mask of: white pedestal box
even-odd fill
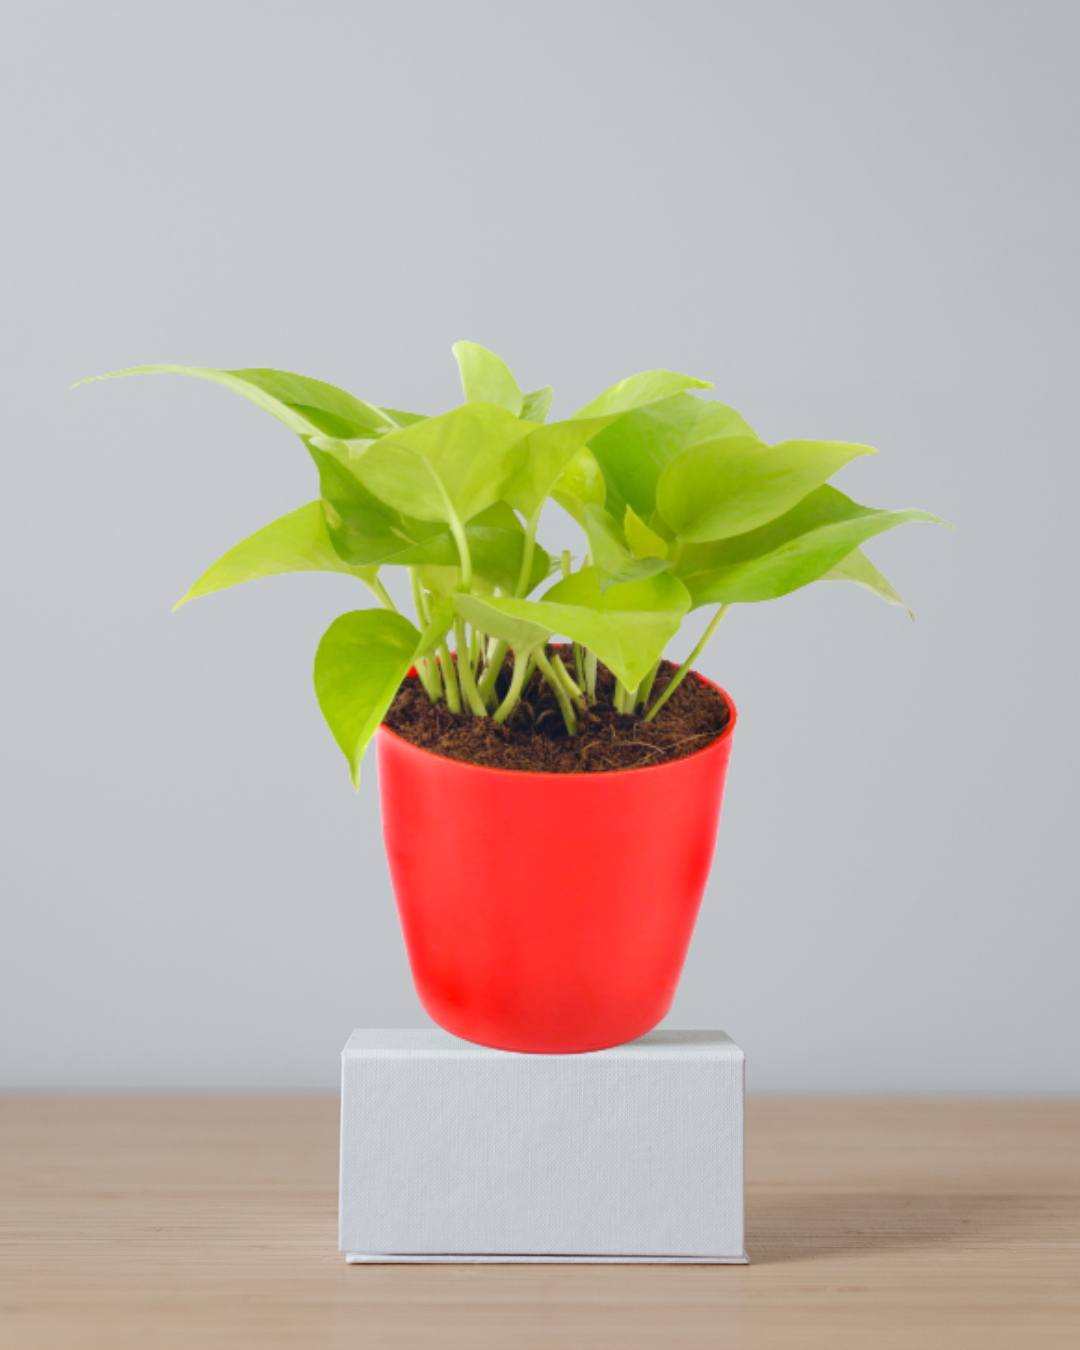
[[[357,1030],[343,1052],[339,1246],[350,1262],[541,1262],[741,1263],[746,1261],[743,1245],[743,1053],[723,1032],[658,1031],[615,1049],[576,1055],[516,1054],[482,1048],[439,1030]]]

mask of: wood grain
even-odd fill
[[[748,1267],[347,1267],[336,1249],[337,1100],[329,1097],[0,1096],[0,1345],[5,1350],[144,1350],[361,1347],[456,1350],[685,1350],[721,1346],[728,1350],[911,1350],[996,1350],[1080,1346],[1080,1102],[752,1099],[747,1120]]]

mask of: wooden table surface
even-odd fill
[[[748,1267],[416,1266],[348,1267],[336,1249],[337,1100],[329,1097],[15,1096],[0,1097],[0,1345],[5,1350],[217,1350],[343,1347],[538,1350],[820,1347],[824,1350],[1080,1347],[1080,1102],[756,1099],[747,1106]]]

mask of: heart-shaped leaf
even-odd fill
[[[383,503],[358,479],[349,443],[321,439],[309,441],[309,449],[318,467],[330,538],[336,551],[349,562],[360,565],[428,565],[458,568],[461,552],[450,528],[444,524],[422,521],[406,516]],[[477,515],[463,529],[471,554],[475,574],[510,592],[517,586],[525,542],[521,522],[507,503],[498,501]],[[550,558],[543,548],[535,547],[527,592],[534,590],[550,573]]]
[[[861,506],[831,486],[824,486],[811,493],[785,515],[748,534],[709,544],[684,546],[674,569],[692,596],[695,606],[713,603],[752,603],[778,598],[820,578],[869,538],[912,520],[948,524],[936,517],[920,510],[879,510]]]
[[[498,405],[509,410],[516,418],[521,416],[525,398],[508,366],[496,354],[473,342],[462,341],[454,344],[452,350],[458,364],[465,398],[468,403],[480,402]]]
[[[634,557],[639,559],[654,558],[666,559],[669,555],[668,543],[639,517],[631,505],[626,506],[623,523],[623,531],[629,548]]]
[[[652,403],[691,388],[710,389],[714,387],[711,383],[674,372],[663,370],[653,370],[625,378],[609,388],[574,414],[574,419],[590,418],[623,414],[641,406]]]
[[[646,580],[613,586],[602,593],[595,568],[587,568],[556,584],[538,601],[496,598],[485,602],[492,608],[552,633],[559,633],[588,647],[629,689],[638,685],[662,654],[663,648],[679,629],[681,619],[690,607],[690,597],[680,582],[670,575],[659,575]]]
[[[671,569],[674,563],[655,551],[640,558],[631,550],[623,528],[608,511],[591,503],[586,507],[584,523],[592,559],[601,591],[605,592],[611,585],[641,580]]]
[[[662,472],[677,455],[696,442],[734,436],[756,438],[755,433],[735,410],[721,403],[681,393],[627,413],[592,439],[590,447],[603,471],[607,486],[607,504],[614,514],[621,516],[628,504],[644,520],[648,519],[656,506],[656,486]]]
[[[789,441],[771,448],[752,438],[726,438],[701,442],[686,449],[669,463],[657,483],[657,506],[664,519],[681,540],[698,543],[725,539],[757,529],[784,514],[851,460],[877,452],[867,446],[830,442]]]
[[[506,612],[496,600],[483,599],[470,594],[458,593],[453,598],[456,611],[464,619],[475,627],[488,635],[506,643],[518,656],[529,653],[545,643],[551,635],[551,629],[529,618]],[[531,604],[527,601],[515,603]]]
[[[396,511],[423,521],[445,523],[465,522],[502,498],[506,485],[523,461],[523,441],[534,424],[524,424],[505,408],[486,402],[476,402],[415,424],[356,449],[352,470],[373,495]]]
[[[589,505],[604,506],[606,493],[604,477],[599,465],[589,448],[585,447],[574,456],[552,489],[552,497],[583,529],[587,528],[586,512]]]
[[[337,742],[349,762],[354,786],[358,785],[361,759],[369,742],[393,700],[399,686],[421,652],[421,634],[405,617],[379,608],[344,613],[330,625],[319,644],[315,658],[314,683],[320,708]]]
[[[298,435],[326,435],[341,438],[378,436],[397,428],[399,418],[334,386],[312,378],[272,369],[219,370],[175,365],[147,365],[93,378],[105,379],[140,373],[180,374],[204,379],[231,389],[271,414]]]
[[[370,583],[375,582],[378,566],[359,567],[342,560],[333,548],[328,534],[321,502],[316,500],[270,523],[229,550],[201,575],[174,608],[178,608],[188,601],[253,579],[299,571],[333,571],[351,575]]]
[[[541,424],[545,422],[554,394],[554,389],[548,385],[537,390],[524,394],[522,408],[519,416],[524,420]]]
[[[855,550],[820,577],[819,581],[848,581],[860,586],[887,602],[902,607],[913,618],[911,609],[883,574],[859,548]]]

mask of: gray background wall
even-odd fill
[[[77,378],[144,362],[276,366],[322,376],[379,402],[437,412],[458,400],[450,343],[465,336],[503,353],[527,387],[551,381],[565,413],[620,376],[659,364],[705,376],[771,440],[797,435],[866,440],[884,453],[845,472],[843,486],[874,505],[924,505],[957,523],[958,532],[911,526],[869,547],[915,609],[917,622],[850,587],[819,586],[775,604],[735,611],[702,663],[738,700],[741,717],[713,880],[670,1025],[725,1027],[747,1048],[751,1088],[800,1091],[1073,1092],[1080,1090],[1076,880],[1077,50],[1080,7],[1045,3],[216,3],[20,5],[8,12],[4,50],[3,447],[3,868],[0,958],[0,1083],[17,1087],[325,1088],[335,1084],[339,1048],[354,1025],[424,1025],[407,970],[381,847],[374,765],[356,799],[309,686],[318,635],[359,597],[347,578],[304,576],[261,582],[170,614],[170,604],[224,547],[315,494],[312,469],[289,433],[231,394],[194,381],[146,379],[67,389]]]

